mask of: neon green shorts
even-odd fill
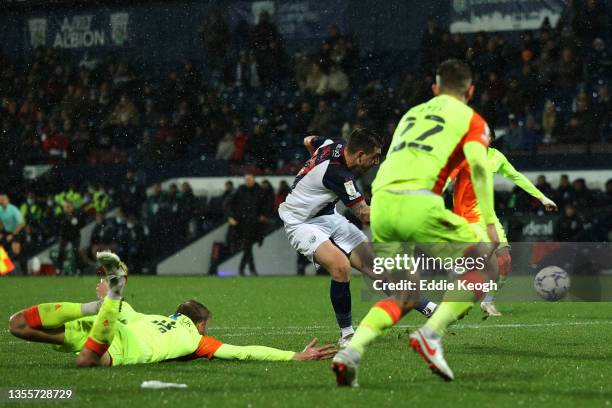
[[[431,255],[457,257],[462,255],[465,248],[471,243],[479,242],[480,239],[464,218],[453,213],[445,208],[442,197],[431,194],[411,194],[398,194],[386,191],[377,191],[373,198],[371,205],[371,229],[374,242],[413,242],[438,244],[431,247],[436,249]],[[449,243],[449,245],[439,245],[439,243]]]
[[[486,228],[486,225],[482,222],[478,222],[469,224],[472,229],[477,235],[479,239],[485,242],[490,242]],[[500,240],[500,244],[498,248],[508,247],[510,246],[507,239],[504,228],[497,217],[495,220],[495,225],[498,236]]]

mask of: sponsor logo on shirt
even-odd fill
[[[357,198],[357,191],[354,184],[352,180],[350,180],[344,183],[345,190],[348,196],[352,199]]]

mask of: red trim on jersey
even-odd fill
[[[110,346],[110,344],[103,343],[99,343],[94,340],[90,337],[88,337],[85,343],[84,347],[92,351],[98,355],[98,356],[102,356],[108,349]]]
[[[473,112],[467,132],[459,142],[449,157],[446,164],[440,171],[435,184],[432,190],[435,193],[441,195],[447,180],[452,171],[461,164],[465,157],[463,150],[465,143],[474,141],[480,143],[486,148],[489,146],[490,138],[488,126],[482,117],[477,113]]]
[[[365,195],[364,197],[363,195],[359,197],[352,201],[347,204],[346,203],[346,207],[350,208],[354,206],[365,199]]]
[[[32,306],[29,308],[24,310],[23,314],[26,321],[29,327],[35,329],[40,329],[43,327],[38,308],[38,306]]]
[[[198,347],[194,353],[198,359],[199,358],[204,357],[210,360],[212,360],[216,351],[224,344],[220,341],[212,337],[202,336],[199,343]]]
[[[462,162],[464,158],[463,149],[463,138],[456,146],[452,153],[448,158],[447,162],[438,174],[436,182],[432,190],[435,194],[441,195],[445,186],[450,173],[455,168]]]
[[[202,336],[197,347],[195,351],[188,355],[182,356],[175,358],[164,360],[164,362],[183,361],[189,361],[194,360],[200,358],[206,358],[210,360],[214,359],[214,354],[224,343],[212,337]]]
[[[475,223],[480,221],[480,215],[478,211],[478,207],[477,198],[471,180],[471,170],[469,165],[465,160],[460,166],[453,171],[453,174],[457,169],[457,175],[455,179],[454,193],[453,197],[454,199],[453,212],[458,215],[466,219],[470,223]]]

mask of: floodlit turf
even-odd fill
[[[496,406],[609,406],[612,402],[612,303],[500,303],[504,317],[482,322],[477,308],[446,339],[446,354],[457,380],[447,384],[431,374],[424,362],[407,347],[406,327],[394,329],[369,349],[363,360],[359,389],[337,389],[328,362],[282,363],[203,361],[95,369],[75,369],[73,356],[52,351],[50,346],[24,342],[12,337],[5,327],[0,332],[0,387],[32,388],[51,387],[75,387],[79,403],[68,406],[101,407],[125,406],[130,407],[171,406],[175,407],[270,406],[403,406],[426,407],[451,406],[473,407]],[[214,313],[209,334],[229,343],[243,345],[258,344],[298,350],[315,336],[322,342],[336,342],[337,332],[328,298],[329,279],[312,277],[242,278],[160,277],[130,277],[125,296],[137,311],[171,315],[179,301],[191,298],[202,300]],[[90,301],[94,295],[95,277],[81,278],[0,278],[0,309],[4,323],[12,312],[45,301]],[[190,388],[173,390],[142,390],[139,385],[146,380],[186,383]],[[357,279],[353,285],[355,320],[362,318],[371,304],[360,302]],[[406,316],[401,324],[413,327],[425,321],[419,314]]]

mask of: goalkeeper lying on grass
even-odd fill
[[[109,252],[99,252],[97,258],[106,277],[97,287],[98,296],[102,301],[87,303],[44,303],[18,312],[10,318],[9,329],[13,335],[26,340],[54,344],[57,350],[78,353],[76,364],[81,367],[123,365],[167,361],[185,361],[203,357],[209,359],[275,361],[298,361],[328,359],[336,353],[333,345],[316,346],[316,339],[310,342],[302,352],[285,351],[263,346],[237,346],[226,344],[205,334],[210,313],[206,307],[194,300],[180,304],[172,317],[136,313],[129,304],[122,300],[122,292],[127,280],[128,269],[116,254]]]

